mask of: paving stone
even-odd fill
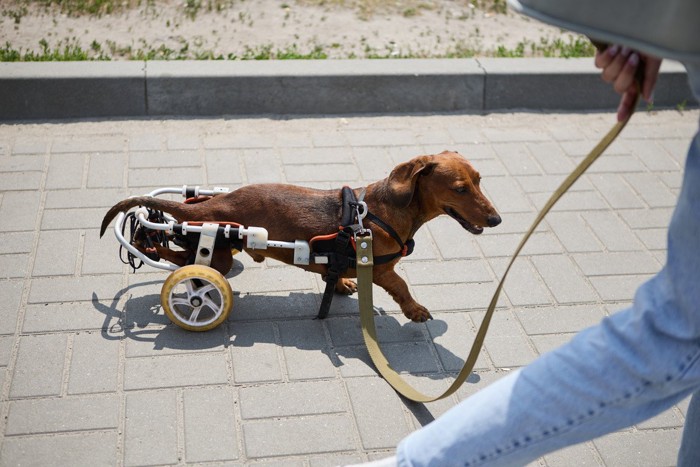
[[[511,175],[516,176],[525,175],[542,174],[542,169],[533,157],[526,146],[521,143],[500,143],[491,145],[501,162],[505,165]]]
[[[580,211],[584,210],[591,211],[608,209],[608,205],[599,193],[595,191],[582,191],[570,190],[560,198],[552,208],[551,212],[570,211]],[[550,193],[537,193],[529,196],[537,210],[540,211],[545,205],[551,196]]]
[[[129,390],[159,388],[178,387],[191,385],[224,384],[228,381],[226,358],[223,352],[196,354],[189,355],[135,358],[126,359],[124,374],[124,389]]]
[[[159,168],[129,169],[128,174],[128,185],[131,187],[149,187],[155,184],[161,184],[167,180],[167,186],[198,185],[204,185],[205,177],[204,170],[200,167],[176,167],[172,168],[168,167],[161,167]]]
[[[624,276],[598,276],[589,278],[591,283],[603,300],[608,301],[616,301],[631,300],[634,296],[635,292],[639,285],[651,278],[652,274],[646,275],[635,275]]]
[[[559,144],[552,142],[541,142],[537,143],[528,143],[527,147],[535,159],[544,170],[545,174],[569,174],[574,167],[572,160],[566,154]]]
[[[87,135],[83,136],[61,137],[55,139],[51,147],[51,152],[54,154],[64,153],[93,152],[112,152],[124,150],[126,146],[126,139],[121,136],[114,136],[100,135],[100,137],[95,137],[95,135]]]
[[[84,189],[51,190],[46,193],[45,209],[55,209],[97,207],[104,208],[105,215],[108,207],[127,197],[127,192],[121,188],[90,188]]]
[[[659,208],[657,209],[647,209],[625,210],[618,211],[619,214],[629,227],[633,229],[652,228],[667,228],[670,222],[673,212],[673,210],[669,208]]]
[[[446,283],[478,282],[489,281],[493,279],[483,260],[469,260],[467,261],[420,262],[410,263],[405,263],[403,267],[411,284],[418,285],[424,285]]]
[[[236,323],[234,333],[233,342],[230,348],[233,364],[233,373],[236,383],[246,383],[272,381],[278,381],[282,379],[282,373],[274,329],[272,324],[265,322],[258,323]]]
[[[282,172],[282,166],[277,151],[268,149],[263,149],[259,150],[244,150],[245,180],[249,183],[277,183],[285,181]]]
[[[232,282],[232,288],[236,291],[247,293],[294,291],[313,289],[313,275],[299,268],[290,266],[283,266],[285,267],[246,270]]]
[[[570,333],[572,334],[557,334],[535,335],[530,336],[530,339],[539,355],[549,352],[569,342],[576,334]]]
[[[479,237],[478,242],[485,256],[491,258],[501,256],[512,256],[524,236],[523,234],[504,234],[500,235],[483,235]],[[532,255],[555,254],[563,252],[563,248],[556,237],[550,232],[536,232],[531,235],[520,254],[527,255]]]
[[[503,216],[505,213],[529,212],[533,211],[533,207],[518,185],[514,178],[506,177],[493,177],[488,179],[488,192],[492,203]]]
[[[419,143],[414,133],[408,130],[400,129],[366,129],[362,130],[349,130],[344,133],[351,146],[384,146],[407,145],[417,145]]]
[[[9,365],[11,357],[12,348],[14,343],[14,336],[2,336],[0,339],[0,366],[5,366]]]
[[[244,420],[251,419],[297,416],[348,412],[349,406],[346,399],[345,389],[340,381],[312,381],[265,385],[252,387],[245,387],[240,389],[240,395],[241,415]]]
[[[559,467],[590,466],[599,466],[595,449],[590,443],[582,443],[545,455],[544,458],[548,467]]]
[[[489,283],[455,284],[447,285],[419,286],[413,287],[415,299],[420,303],[431,311],[462,311],[478,309],[484,309],[488,306],[497,285],[496,281]],[[502,295],[498,302],[502,306],[507,302]]]
[[[70,231],[44,232],[39,233],[39,239],[36,256],[34,262],[33,273],[33,277],[46,276],[72,275],[75,273],[81,237],[81,232],[76,230]]]
[[[103,328],[107,317],[103,312],[107,312],[100,303],[84,302],[77,302],[73,303],[52,303],[27,305],[23,322],[23,333],[34,333],[64,331],[97,330]]]
[[[684,424],[684,420],[682,420],[678,412],[673,407],[652,418],[640,423],[636,424],[636,427],[641,430],[648,430],[670,428],[683,428]]]
[[[174,464],[178,462],[177,443],[177,404],[175,391],[161,391],[157,392],[139,392],[126,395],[126,410],[124,440],[124,464],[130,466],[143,465]]]
[[[185,447],[185,457],[187,462],[228,461],[238,459],[238,446],[234,408],[235,392],[230,388],[223,388],[219,389],[193,389],[184,391],[183,401],[184,407]]]
[[[597,306],[591,305],[582,305],[578,306],[541,307],[528,309],[516,310],[515,314],[528,335],[541,334],[575,333],[600,322],[606,315],[603,309]]]
[[[204,165],[207,175],[207,179],[208,185],[222,186],[232,188],[232,185],[238,185],[244,182],[241,168],[242,164],[241,160],[242,154],[240,151],[225,150],[212,150],[206,152]]]
[[[475,324],[466,313],[435,313],[432,320],[426,323],[429,332],[443,369],[449,372],[455,372],[461,370],[473,344],[476,333],[476,327],[482,323],[479,319]],[[474,368],[479,369],[490,368],[490,363],[486,354],[482,348]]]
[[[360,173],[362,180],[367,181],[376,181],[388,177],[393,167],[393,163],[386,153],[383,148],[365,147],[353,148],[353,156]]]
[[[390,315],[375,315],[375,324],[378,340],[383,343],[414,342],[420,342],[425,341],[425,326],[421,323],[414,323],[406,320],[402,315],[398,316]],[[364,344],[359,317],[355,316],[354,317],[326,319],[326,324],[333,342],[334,346],[341,346],[362,345]]]
[[[200,168],[203,160],[196,149],[190,149],[188,150],[162,150],[138,152],[133,151],[129,154],[128,165],[129,169],[146,169],[144,168],[156,169],[164,167],[173,168],[180,167]],[[123,161],[121,166],[124,166]]]
[[[67,466],[90,465],[112,465],[117,456],[117,436],[115,432],[100,432],[96,433],[63,434],[46,436],[24,437],[9,437],[5,439],[0,456],[0,465],[24,465],[39,466],[46,465]]]
[[[636,232],[637,236],[648,250],[665,250],[667,246],[667,229],[650,229],[640,230]]]
[[[287,148],[281,152],[281,160],[283,165],[323,165],[327,164],[331,165],[342,164],[342,165],[353,164],[352,152],[344,148],[332,148],[295,147]]]
[[[485,340],[484,345],[490,359],[496,368],[511,368],[526,365],[536,358],[536,354],[529,344],[528,340],[519,323],[509,311],[505,310],[499,310],[493,314],[488,336]],[[483,313],[479,312],[474,315],[479,316],[478,321],[480,324],[483,319]]]
[[[168,355],[176,355],[186,353],[197,353],[223,350],[228,343],[224,325],[205,332],[189,332],[174,325],[170,325],[158,329],[157,334],[153,340],[143,339],[129,339],[126,343],[125,356],[129,358],[134,357],[154,357]]]
[[[34,231],[36,225],[41,195],[38,191],[30,192],[8,191],[3,193],[0,202],[0,232]]]
[[[0,295],[3,299],[0,305],[0,334],[14,334],[16,329],[20,302],[22,295],[23,285],[22,281],[16,280],[7,280],[5,281],[0,281]]]
[[[278,323],[280,337],[289,377],[291,380],[306,379],[331,378],[335,377],[335,365],[330,359],[330,346],[326,338],[323,326],[323,321],[319,320],[284,322]]]
[[[106,211],[104,208],[82,208],[80,209],[58,209],[44,210],[42,218],[41,227],[42,231],[49,230],[93,229],[98,228]]]
[[[48,142],[44,139],[35,137],[19,136],[16,139],[12,148],[12,154],[15,155],[25,154],[42,155],[42,156],[46,154],[48,149]]]
[[[129,136],[128,141],[128,149],[131,151],[154,151],[162,149],[164,141],[163,135],[158,133],[148,133],[146,134],[134,134]]]
[[[622,176],[618,174],[605,173],[603,174],[593,174],[588,176],[589,179],[610,205],[613,209],[619,209],[640,208],[645,206],[637,194],[625,181]]]
[[[87,157],[85,154],[72,153],[68,154],[53,154],[50,159],[47,177],[45,185],[45,189],[59,189],[80,188],[83,184],[83,178]]]
[[[38,303],[53,303],[83,301],[91,301],[95,297],[101,300],[111,300],[121,285],[121,277],[114,275],[98,276],[68,277],[64,276],[32,279],[31,287],[29,297],[29,303],[33,304]]]
[[[377,373],[364,344],[360,346],[346,347],[333,347],[334,356],[340,361],[340,375],[345,378],[376,376]]]
[[[245,448],[248,458],[256,458],[317,453],[346,451],[355,449],[355,439],[353,425],[350,416],[345,414],[329,414],[287,419],[260,420],[243,423],[243,432]]]
[[[613,213],[604,211],[598,212],[585,212],[582,214],[587,223],[607,249],[611,251],[630,251],[641,250],[642,246],[629,228],[624,223],[620,218]]]
[[[0,278],[9,279],[23,278],[26,276],[28,269],[28,262],[29,258],[27,254],[6,255],[0,255]]]
[[[601,251],[602,245],[590,229],[579,213],[569,212],[553,212],[547,215],[546,221],[566,250],[572,252]]]
[[[89,188],[95,188],[122,187],[124,184],[124,178],[126,169],[126,165],[124,161],[125,155],[118,153],[98,153],[90,155],[86,185]]]
[[[359,172],[354,164],[332,164],[327,163],[323,164],[285,165],[284,170],[286,176],[286,180],[290,183],[327,181],[334,182],[341,184],[347,183],[353,185],[357,184],[360,178]]]
[[[30,231],[25,232],[16,232],[0,233],[0,255],[9,254],[25,254],[32,251],[35,233]],[[5,271],[1,267],[0,271]]]
[[[659,446],[680,446],[681,428],[667,431],[618,432],[600,438],[593,441],[605,465],[633,465],[641,467],[648,467],[666,465],[675,465],[677,458],[677,449],[659,449]]]
[[[118,381],[120,350],[120,341],[116,339],[108,340],[104,334],[95,332],[93,333],[81,333],[74,336],[73,341],[68,383],[68,394],[77,394],[115,392],[118,388]]]
[[[409,434],[410,429],[407,423],[401,400],[396,392],[382,379],[375,377],[371,378],[355,378],[346,380],[347,387],[362,445],[366,450],[395,448],[399,441]]]
[[[10,390],[10,398],[45,396],[53,396],[61,394],[63,385],[64,368],[67,343],[67,336],[58,334],[35,336],[24,336],[20,338],[19,349]]]
[[[570,303],[596,301],[596,296],[587,282],[568,257],[562,256],[549,255],[547,256],[538,256],[531,259],[536,268],[554,296],[557,302],[561,304]]]
[[[233,322],[232,326],[236,327],[238,321],[263,320],[286,318],[314,318],[318,312],[321,294],[309,291],[301,292],[288,291],[279,293],[265,292],[253,294],[249,293],[244,293],[234,297],[234,307],[229,319]],[[334,297],[333,305],[337,305],[342,297]],[[234,280],[234,288],[236,283]]]
[[[678,197],[662,183],[660,179],[653,174],[647,173],[633,173],[631,174],[626,174],[625,178],[640,195],[647,205],[653,208],[664,207],[671,207],[675,206]]]
[[[114,429],[118,427],[119,399],[115,394],[106,396],[76,397],[56,399],[31,399],[11,402],[8,415],[6,435],[19,435],[89,430],[99,430]]]
[[[611,252],[607,253],[590,253],[573,255],[574,260],[582,271],[587,276],[610,275],[621,275],[639,273],[655,273],[659,271],[661,266],[652,255],[646,252]]]
[[[0,172],[0,184],[3,190],[22,192],[26,190],[39,190],[41,186],[42,178],[43,177],[41,172],[31,171],[26,172]]]
[[[536,269],[528,258],[523,257],[517,259],[512,265],[502,291],[507,297],[511,304],[515,306],[527,306],[551,304],[553,301],[552,296]],[[500,259],[494,259],[490,261],[499,280],[502,278],[510,259],[504,258]],[[494,284],[494,293],[496,288]]]

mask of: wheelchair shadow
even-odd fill
[[[263,294],[234,294],[234,307],[227,321],[217,328],[204,332],[190,332],[173,325],[162,311],[159,294],[152,293],[153,287],[161,284],[161,281],[146,281],[130,285],[121,290],[108,302],[100,300],[93,291],[92,301],[94,308],[105,317],[101,330],[102,338],[109,340],[126,339],[149,344],[152,350],[194,351],[233,347],[245,348],[261,344],[271,344],[285,348],[324,353],[336,369],[348,365],[364,374],[377,374],[364,345],[359,318],[359,310],[356,296],[335,295],[328,319],[315,320],[322,295],[311,292],[283,292]],[[378,308],[376,319],[379,340],[394,370],[403,373],[436,380],[452,378],[454,371],[444,369],[446,363],[450,368],[463,363],[462,359],[434,340],[448,331],[448,324],[438,319],[422,324],[405,321],[402,315],[393,316]],[[469,379],[470,383],[478,382],[479,376],[473,373]]]

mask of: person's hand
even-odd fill
[[[637,76],[641,76],[641,89],[642,97],[649,103],[653,103],[653,93],[657,80],[661,63],[661,59],[613,44],[602,51],[598,50],[595,56],[595,67],[602,69],[602,80],[613,84],[614,90],[622,95],[617,111],[618,122],[624,120],[631,115],[639,89],[636,79]]]

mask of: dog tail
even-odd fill
[[[100,232],[100,237],[102,237],[112,220],[121,212],[125,212],[134,207],[139,206],[144,206],[149,208],[167,212],[177,218],[186,218],[189,206],[183,203],[149,196],[136,197],[128,198],[118,203],[108,210],[102,222]]]

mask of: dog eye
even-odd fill
[[[454,187],[454,191],[461,194],[467,193],[469,192],[469,188],[466,186],[459,186],[455,188]]]

